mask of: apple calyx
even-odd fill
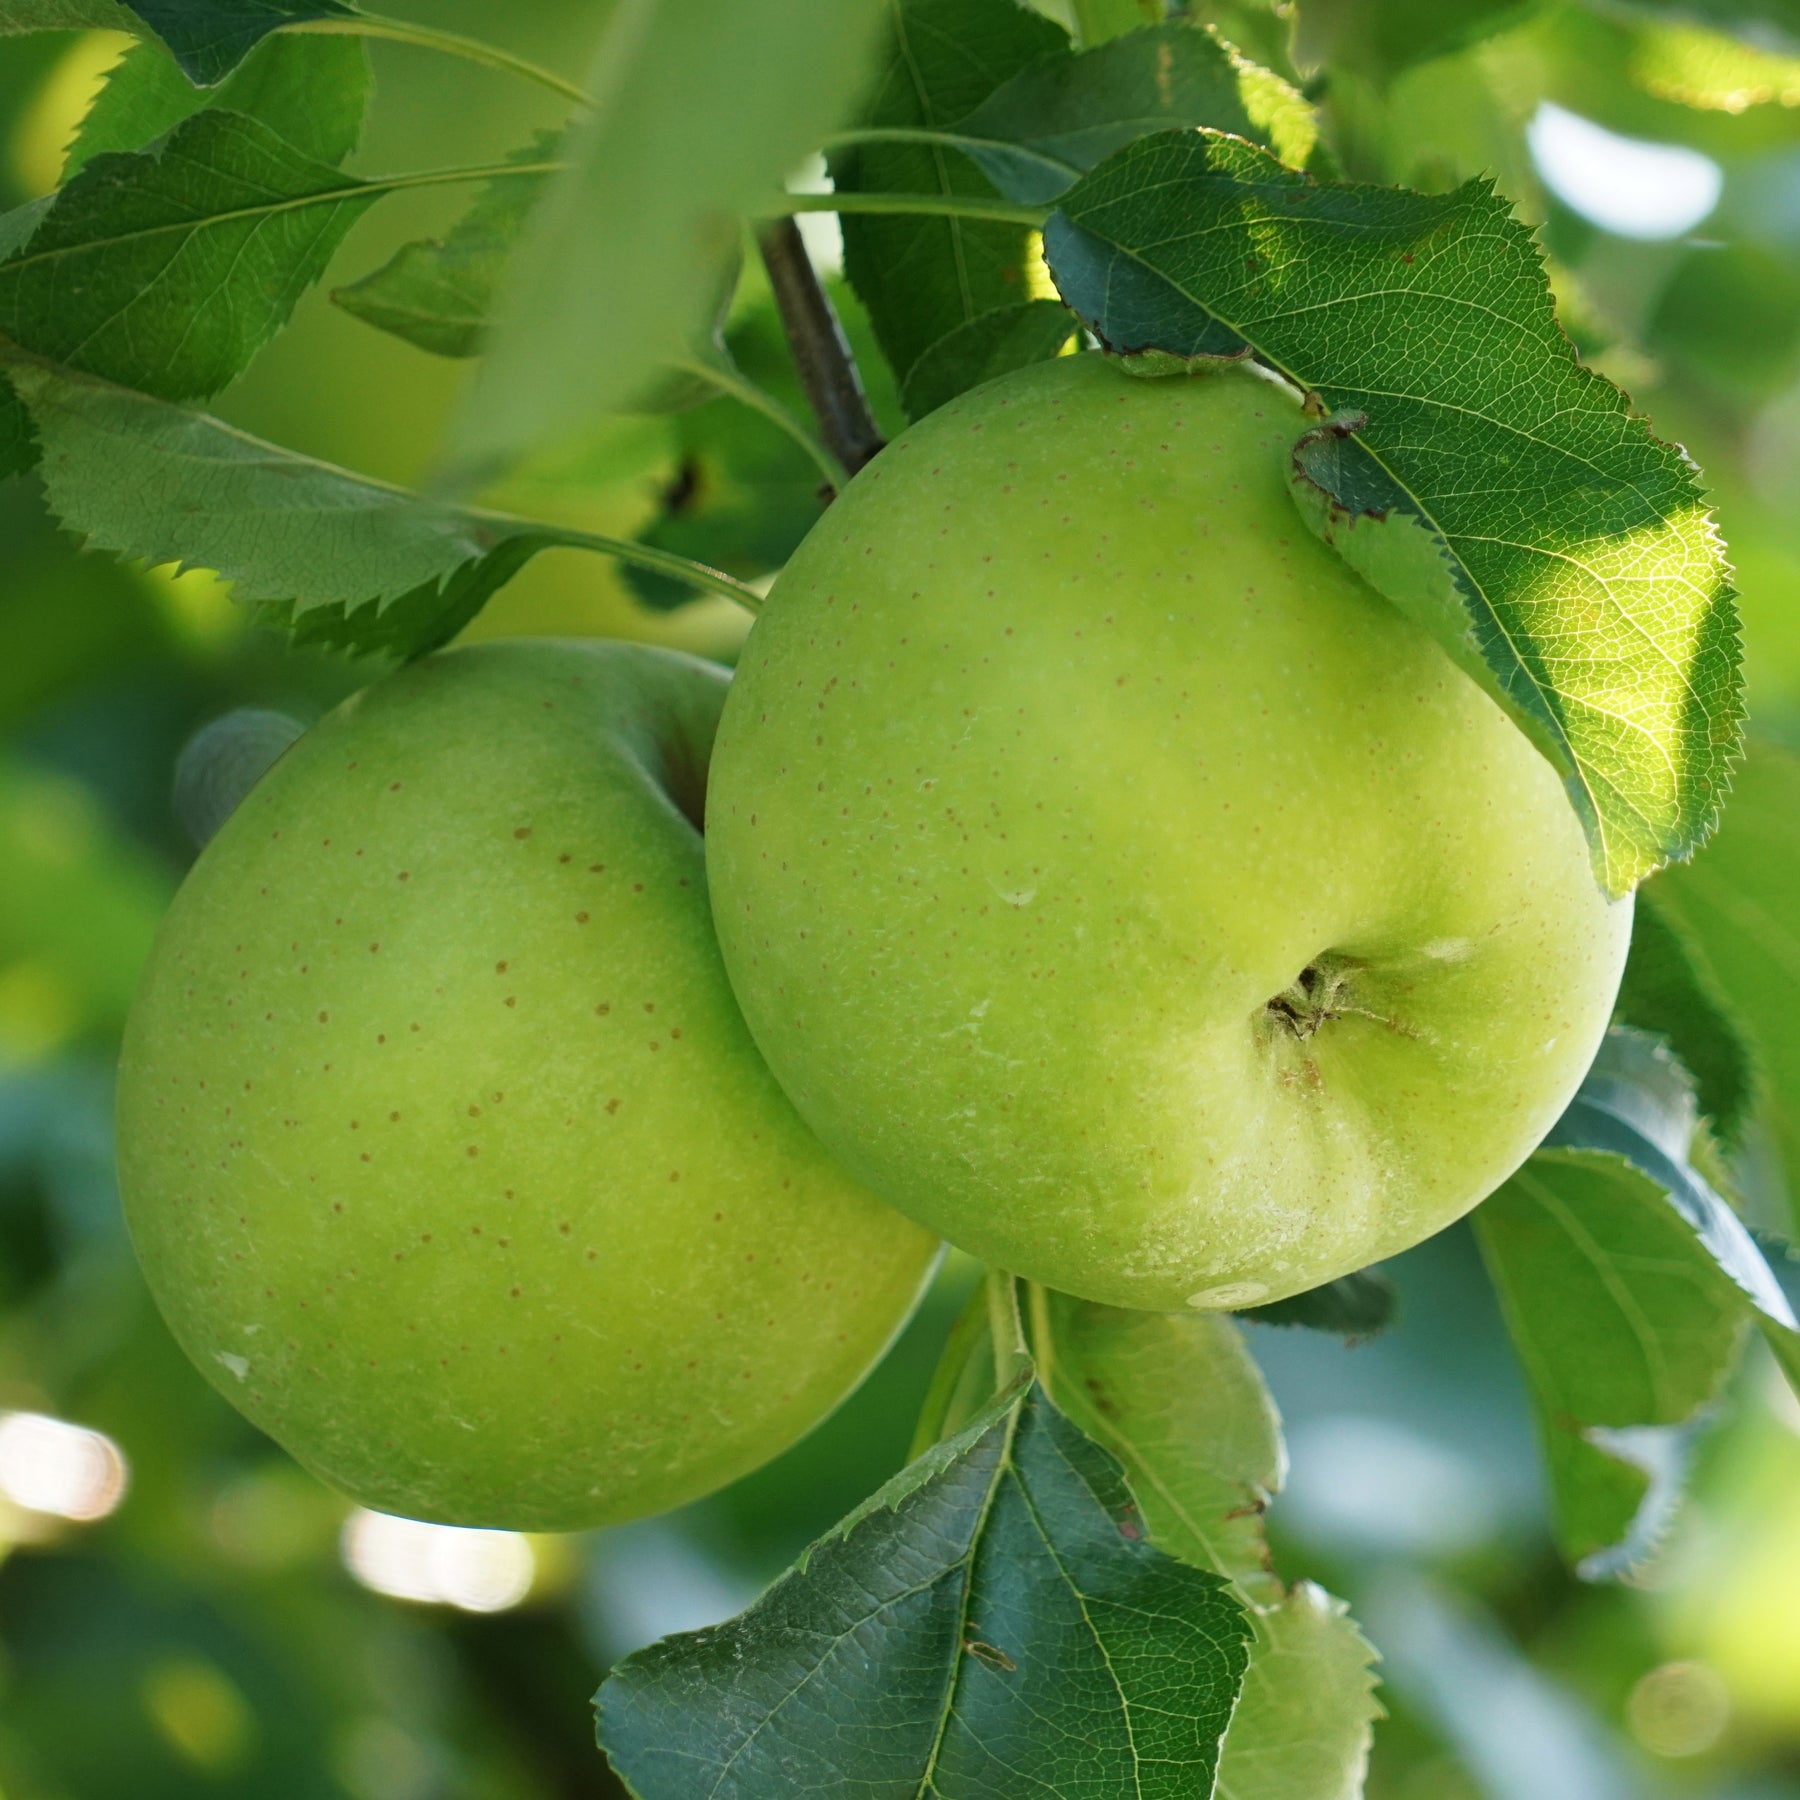
[[[1306,966],[1293,983],[1266,1002],[1265,1010],[1273,1024],[1301,1041],[1309,1040],[1330,1020],[1351,1009],[1346,1003],[1353,965],[1345,960],[1322,957]]]

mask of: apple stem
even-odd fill
[[[785,216],[766,225],[758,234],[758,243],[801,384],[829,451],[851,477],[882,449],[885,442],[868,403],[858,369],[834,307],[811,262],[796,220]]]
[[[1021,1364],[1030,1360],[1031,1353],[1026,1338],[1015,1277],[1003,1271],[989,1268],[986,1278],[989,1322],[992,1335],[996,1392],[1007,1387]]]

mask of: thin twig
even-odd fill
[[[1016,224],[1042,230],[1050,215],[1050,207],[1010,203],[1004,199],[962,194],[913,194],[856,191],[817,193],[785,193],[763,210],[772,216],[817,212],[883,215],[930,215]]]
[[[853,356],[833,306],[813,268],[797,223],[789,216],[766,225],[759,234],[759,245],[802,386],[829,451],[852,477],[879,452],[885,441],[872,414]]]
[[[494,69],[519,75],[583,107],[593,107],[594,101],[584,90],[553,72],[483,40],[411,22],[359,13],[351,15],[301,20],[281,28],[289,34],[363,36],[440,51]]]

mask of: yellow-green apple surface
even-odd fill
[[[801,1123],[756,1051],[732,997],[710,924],[700,823],[709,753],[726,687],[724,671],[666,652],[611,644],[494,644],[434,656],[357,695],[306,734],[258,783],[202,854],[169,913],[126,1031],[119,1108],[120,1180],[145,1274],[179,1341],[214,1384],[302,1462],[370,1507],[453,1522],[558,1530],[620,1520],[686,1501],[761,1463],[809,1429],[854,1387],[906,1318],[934,1258],[935,1239],[858,1187]]]
[[[1607,1024],[1628,943],[1631,906],[1602,898],[1576,816],[1549,764],[1443,651],[1306,530],[1286,491],[1291,447],[1307,424],[1289,392],[1245,370],[1137,381],[1093,354],[1043,364],[964,395],[894,442],[834,502],[784,572],[749,640],[721,725],[709,801],[708,872],[725,960],[754,1035],[804,1118],[868,1186],[979,1257],[1081,1296],[1151,1309],[1240,1307],[1300,1291],[1419,1241],[1473,1206],[1519,1165],[1574,1092]]]

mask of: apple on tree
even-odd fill
[[[126,1033],[120,1092],[120,1174],[129,1220],[147,1277],[180,1342],[218,1388],[308,1466],[367,1505],[451,1522],[568,1530],[679,1505],[762,1463],[816,1423],[860,1380],[908,1315],[936,1258],[936,1239],[856,1186],[801,1123],[757,1053],[731,995],[710,924],[699,823],[725,672],[671,652],[607,644],[521,643],[454,651],[422,661],[352,698],[279,759],[205,849],[167,918]]]
[[[1599,891],[1580,825],[1549,763],[1443,651],[1304,527],[1284,490],[1303,417],[1292,391],[1245,369],[1135,381],[1092,353],[1044,363],[961,396],[897,441],[850,485],[794,556],[750,638],[727,704],[713,766],[706,857],[725,962],[756,1039],[798,1110],[861,1181],[988,1262],[1093,1300],[1155,1309],[1244,1307],[1304,1290],[1420,1241],[1474,1206],[1522,1163],[1575,1091],[1609,1021],[1633,911]]]

